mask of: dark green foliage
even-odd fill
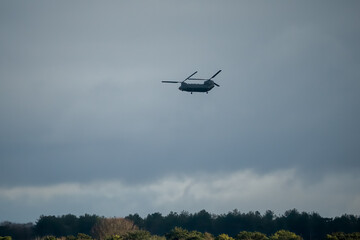
[[[93,227],[100,218],[99,216],[86,214],[84,215],[79,217],[77,225],[78,229],[76,232],[78,233],[82,233],[90,235]]]
[[[337,232],[336,233],[328,234],[327,233],[326,240],[360,240],[360,232],[349,233]]]
[[[204,210],[202,210],[198,213],[195,213],[193,216],[194,225],[195,223],[197,226],[195,230],[202,232],[212,232],[213,228],[213,220],[211,214]]]
[[[0,240],[11,240],[13,239],[9,236],[6,236],[2,237],[0,235]]]
[[[241,232],[235,236],[235,240],[268,240],[268,238],[265,234],[258,232],[253,232],[243,231]]]
[[[118,235],[112,235],[114,236],[107,237],[106,240],[122,240],[122,237]]]
[[[332,232],[341,232],[348,233],[355,232],[360,232],[359,225],[359,217],[355,217],[354,215],[350,215],[346,214],[339,217],[335,217],[331,223]]]
[[[82,233],[78,233],[76,240],[92,240],[94,239],[90,236],[86,234]]]
[[[235,239],[231,237],[226,234],[222,234],[218,235],[215,239],[216,240],[233,240]]]
[[[167,240],[163,237],[160,237],[155,235],[151,235],[148,231],[142,230],[133,230],[135,231],[128,232],[124,234],[120,235],[113,235],[109,237],[106,238],[106,240]]]
[[[135,231],[129,232],[125,234],[122,236],[122,240],[149,240],[151,239],[151,235],[150,232],[143,230],[137,230]]]
[[[189,231],[185,229],[177,227],[176,227],[168,233],[166,235],[166,239],[169,240],[203,240],[207,237],[206,236],[205,234],[198,231]]]
[[[33,237],[33,229],[34,225],[31,223],[24,224],[20,224],[8,222],[4,222],[0,224],[0,236],[11,236],[11,239],[14,240],[23,240],[32,239]]]
[[[99,217],[95,215],[88,215],[80,216],[79,218],[71,214],[60,216],[57,217],[55,216],[41,216],[37,222],[34,229],[36,236],[40,236],[53,235],[57,237],[64,236],[68,236],[72,235],[75,236],[79,233],[82,233],[90,235],[92,227],[94,226],[97,221],[98,221]]]
[[[178,227],[173,228],[170,232],[165,235],[167,240],[183,240],[187,239],[188,234],[189,234],[188,230]]]
[[[86,234],[80,233],[79,232],[76,237],[72,235],[70,235],[64,238],[65,237],[58,238],[52,235],[45,236],[40,239],[42,240],[60,240],[58,239],[64,240],[62,239],[69,240],[92,240],[94,239],[90,236]]]
[[[225,214],[217,215],[211,214],[204,210],[193,214],[184,211],[180,213],[170,212],[166,217],[159,213],[148,214],[144,219],[137,214],[124,217],[134,223],[130,226],[132,230],[140,229],[148,231],[154,240],[155,236],[163,236],[173,232],[176,227],[187,232],[186,239],[190,238],[189,232],[192,239],[213,239],[212,235],[217,236],[225,234],[233,238],[239,238],[238,234],[244,231],[249,232],[258,232],[268,236],[274,235],[278,230],[286,230],[292,232],[306,240],[321,240],[325,239],[342,240],[342,234],[335,235],[330,233],[338,232],[342,232],[347,239],[359,239],[354,235],[347,235],[345,234],[360,232],[360,217],[352,215],[343,215],[339,217],[331,218],[323,218],[317,213],[312,213],[300,212],[295,209],[286,211],[283,215],[277,216],[271,211],[266,211],[263,215],[258,212],[254,212],[242,213],[236,209]],[[92,235],[91,231],[97,222],[104,218],[99,217],[95,215],[86,215],[78,217],[70,214],[61,216],[41,216],[34,226],[32,223],[26,224],[17,224],[9,222],[0,223],[0,236],[11,236],[13,240],[32,240],[36,237],[51,236],[59,237],[68,236],[66,240],[74,240],[78,238],[78,233],[83,233],[87,235]],[[262,240],[260,235],[255,235],[250,239]],[[108,235],[119,234],[121,232],[116,232]],[[118,236],[123,238],[123,233]]]
[[[77,238],[75,236],[71,235],[68,236],[67,235],[65,240],[76,240]]]
[[[46,236],[41,239],[42,240],[57,240],[55,236],[48,235],[50,236]]]
[[[161,235],[165,234],[164,225],[165,224],[164,220],[165,220],[161,213],[160,213],[156,212],[158,213],[149,214],[146,219],[148,220],[144,222],[144,228],[152,233],[155,233]]]
[[[129,216],[125,217],[127,219],[131,221],[137,226],[141,229],[144,228],[144,220],[138,215],[140,214],[135,213],[137,214],[132,215],[131,213]]]
[[[264,215],[257,212],[242,213],[236,209],[226,214],[214,215],[203,210],[198,213],[192,214],[184,211],[179,214],[171,212],[165,217],[158,213],[149,215],[143,219],[137,215],[131,215],[129,219],[135,219],[136,222],[141,224],[141,228],[148,230],[151,234],[162,235],[169,232],[177,226],[190,231],[194,230],[202,232],[208,232],[216,236],[223,234],[227,234],[231,237],[235,237],[240,231],[255,232],[259,232],[269,236],[282,229],[293,232],[304,239],[319,240],[323,240],[328,233],[337,232],[360,232],[360,217],[349,215],[344,215],[340,217],[333,218],[324,218],[316,213],[312,213],[300,212],[295,209],[286,211],[283,215],[277,216],[270,210],[266,211]]]
[[[270,240],[302,240],[302,238],[294,233],[286,230],[279,230],[271,236],[270,235]]]

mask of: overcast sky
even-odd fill
[[[360,215],[360,1],[217,1],[213,0],[183,1],[5,1],[0,2],[0,221],[35,222],[40,215],[93,214],[122,217],[136,213],[145,216],[150,213],[159,212],[165,215],[172,211],[198,212],[203,209],[218,214],[237,209],[242,212],[272,210],[278,215],[291,208],[332,217],[346,213]],[[207,94],[180,92],[177,84],[162,84],[161,80],[183,80],[196,70],[199,78],[211,77],[219,68],[223,71],[213,80],[220,85]]]

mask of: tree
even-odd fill
[[[119,235],[112,235],[114,236],[107,237],[106,240],[122,240],[122,237]]]
[[[144,221],[138,213],[134,214],[130,214],[129,216],[125,217],[127,219],[133,221],[131,222],[135,222],[133,223],[140,228],[143,228],[144,226]]]
[[[66,236],[65,240],[77,240],[77,238],[76,237],[72,235],[67,235],[69,236]]]
[[[78,233],[76,240],[92,240],[94,239],[90,236],[86,234],[82,233]]]
[[[196,231],[192,231],[190,232],[189,233],[189,234],[187,238],[187,240],[204,240],[204,234],[200,232]]]
[[[326,240],[360,240],[360,234],[359,232],[347,233],[339,232],[335,232],[337,233],[328,234],[327,233]]]
[[[35,228],[35,233],[39,236],[53,236],[51,235],[60,236],[65,235],[63,230],[63,226],[60,221],[60,219],[54,216],[44,216],[42,215],[37,222]]]
[[[194,230],[201,231],[201,232],[212,231],[212,218],[211,214],[204,210],[201,210],[201,211],[193,215],[192,220],[193,218],[193,222]]]
[[[206,232],[203,234],[204,240],[214,240],[214,236],[210,233]],[[233,240],[232,238],[231,240]]]
[[[43,240],[57,240],[55,236],[48,235],[50,236],[46,236],[41,239]]]
[[[268,240],[268,238],[265,234],[258,232],[253,232],[243,231],[236,235],[235,239],[238,240]]]
[[[83,233],[89,235],[91,234],[91,231],[93,227],[100,218],[100,217],[96,215],[92,215],[86,214],[84,215],[79,217],[78,222],[78,229],[77,233]]]
[[[138,230],[130,232],[129,232],[123,235],[122,238],[124,240],[149,240],[151,239],[151,235],[148,231],[142,230]]]
[[[207,233],[202,233],[198,231],[189,231],[185,229],[179,227],[175,227],[175,228],[165,235],[167,240],[212,240],[213,238],[211,234]]]
[[[157,212],[156,213],[150,214],[149,213],[144,222],[144,225],[146,229],[147,230],[153,234],[157,234],[162,235],[166,233],[164,221],[164,219],[161,213]]]
[[[95,238],[102,240],[114,235],[122,235],[130,231],[133,231],[138,229],[138,227],[131,221],[127,219],[123,218],[100,218],[94,226],[92,230],[92,233]]]
[[[34,238],[33,227],[34,227],[32,223],[21,224],[8,222],[2,222],[4,223],[0,223],[0,236],[8,236],[2,238],[7,239],[10,235],[12,239],[16,240],[18,239],[25,240],[29,240]]]
[[[233,240],[235,239],[231,237],[226,234],[222,234],[218,235],[215,239],[216,240]]]
[[[270,240],[302,240],[302,238],[294,233],[286,230],[280,230],[276,232],[276,233],[271,236],[270,235]]]
[[[188,231],[184,229],[179,227],[175,227],[175,228],[170,231],[170,232],[165,235],[167,240],[186,240],[188,237],[189,233]]]
[[[0,235],[0,240],[11,240],[13,239],[9,236],[6,236],[2,237]]]

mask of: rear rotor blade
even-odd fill
[[[219,87],[221,86],[219,85],[218,84],[214,82],[214,86],[215,84],[218,88]]]
[[[218,72],[213,75],[210,79],[212,79],[222,71],[223,70],[219,70]]]
[[[180,83],[182,82],[176,81],[162,81],[162,83]]]

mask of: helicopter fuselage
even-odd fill
[[[222,70],[220,70],[214,74],[211,78],[207,79],[196,78],[192,78],[197,72],[197,71],[192,74],[184,80],[180,82],[181,81],[173,81],[165,80],[167,81],[162,81],[162,83],[181,83],[179,90],[193,93],[194,92],[204,92],[208,93],[210,90],[214,88],[214,86],[221,87],[216,83],[212,80],[212,79],[219,74]],[[186,83],[187,80],[191,81],[193,80],[197,80],[204,81],[202,84]]]
[[[214,88],[214,84],[213,81],[209,80],[207,81],[206,81],[202,84],[197,84],[182,82],[180,88],[179,86],[179,90],[184,91],[191,92],[207,92]]]

